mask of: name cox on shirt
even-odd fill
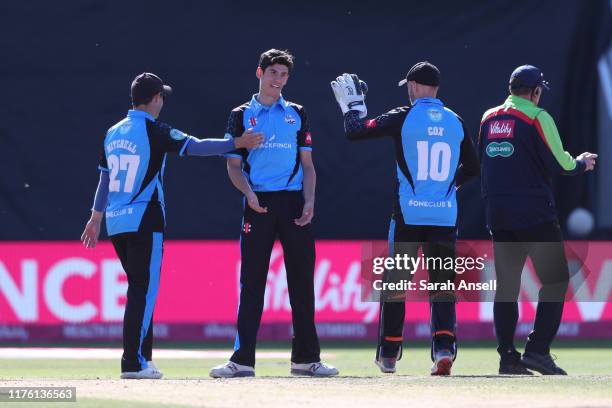
[[[118,149],[125,149],[129,151],[133,154],[137,153],[136,152],[137,145],[136,145],[129,140],[125,139],[117,139],[119,140],[114,140],[109,143],[106,147],[107,153],[111,153],[113,150]]]
[[[445,127],[434,126],[430,126],[427,128],[427,132],[429,136],[443,136],[444,128]]]

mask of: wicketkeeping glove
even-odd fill
[[[365,104],[365,95],[368,89],[366,83],[360,80],[356,74],[350,74],[345,73],[341,76],[338,76],[335,81],[331,81],[331,86],[336,99],[344,115],[350,110],[359,111],[359,117],[363,119],[367,116],[367,108]]]

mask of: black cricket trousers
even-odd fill
[[[153,328],[153,322],[152,317],[158,292],[163,251],[163,232],[148,232],[123,233],[111,236],[111,241],[127,275],[128,281],[127,301],[123,321],[123,354],[121,362],[121,372],[137,372],[147,367],[147,362],[152,360]]]
[[[283,248],[289,297],[292,311],[293,335],[291,361],[295,363],[320,362],[320,347],[315,325],[314,269],[315,265],[315,244],[310,224],[303,226],[296,225],[294,220],[300,218],[304,203],[302,191],[279,191],[277,192],[256,192],[261,207],[267,207],[267,213],[257,213],[245,204],[241,238],[241,251],[240,296],[234,352],[230,360],[238,364],[255,367],[256,339],[264,304],[264,295],[271,253],[275,240],[279,239]]]
[[[564,299],[567,289],[570,275],[564,249],[562,233],[558,223],[556,221],[516,230],[495,230],[491,232],[493,239],[497,280],[497,289],[494,306],[494,320],[499,352],[502,358],[515,348],[513,340],[519,316],[518,299],[521,283],[521,275],[527,256],[531,258],[536,273],[542,285],[538,295],[538,302],[533,331],[529,334],[525,351],[547,354],[550,352],[550,346],[560,326],[564,305]]]
[[[420,246],[425,258],[455,258],[456,227],[405,225],[401,217],[394,216],[391,222],[389,234],[389,245],[392,256],[406,254],[410,257],[417,257]],[[401,359],[401,353],[405,315],[405,292],[401,292],[396,300],[387,300],[394,297],[395,293],[381,293],[381,304],[379,318],[379,341],[377,349],[377,357],[394,357],[399,354]],[[429,293],[430,305],[430,324],[432,336],[431,356],[433,361],[434,352],[445,349],[451,350],[455,357],[456,353],[455,328],[456,324],[455,301],[454,291],[433,291]],[[443,283],[454,282],[456,275],[454,270],[447,270],[432,268],[428,271],[428,281],[432,283]],[[389,269],[385,274],[385,281],[392,282],[397,282],[403,279],[412,280],[413,275],[405,275]]]

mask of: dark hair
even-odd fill
[[[517,87],[513,88],[512,86],[509,86],[509,90],[511,94],[516,96],[527,95],[531,95],[533,91],[534,92],[537,87],[532,88],[530,87]]]
[[[153,99],[155,95],[152,96],[147,98],[132,99],[132,103],[133,107],[135,107],[141,105],[146,105],[150,103]]]
[[[264,72],[267,67],[276,64],[281,64],[287,66],[290,73],[292,71],[294,63],[293,62],[294,56],[287,50],[270,49],[270,50],[263,52],[260,56],[259,62],[259,66]]]

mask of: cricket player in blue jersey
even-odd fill
[[[455,256],[457,207],[456,188],[479,172],[477,154],[462,119],[436,98],[440,81],[440,71],[429,62],[419,62],[410,69],[405,79],[399,82],[399,86],[407,85],[411,106],[399,107],[373,119],[366,120],[365,87],[356,75],[344,74],[331,83],[332,89],[344,115],[345,134],[349,140],[359,140],[391,136],[395,142],[397,171],[397,193],[389,233],[389,246],[393,255],[403,252],[415,258],[420,245],[426,258],[446,258]],[[456,355],[455,326],[455,295],[453,290],[447,290],[442,289],[429,291],[431,310],[432,349],[431,356],[434,363],[431,371],[431,375],[449,375]],[[396,363],[401,357],[405,311],[405,292],[397,299],[382,293],[379,321],[379,341],[375,361],[383,373],[395,373]],[[455,270],[428,268],[429,282],[444,284],[454,282]]]
[[[128,278],[127,300],[123,324],[123,354],[121,362],[121,379],[159,379],[163,375],[152,361],[153,325],[152,317],[159,286],[165,223],[165,205],[163,189],[163,175],[167,153],[201,156],[218,155],[240,148],[249,149],[256,148],[263,140],[263,135],[248,128],[242,136],[231,139],[198,139],[157,120],[165,99],[173,90],[157,76],[150,73],[143,73],[135,78],[131,86],[132,109],[128,111],[127,117],[111,127],[105,135],[99,158],[100,177],[91,216],[80,239],[87,248],[94,248],[99,238],[102,217],[106,214],[106,229]]]
[[[256,339],[263,310],[265,289],[271,254],[275,239],[279,239],[283,248],[288,290],[292,311],[293,335],[290,374],[320,377],[337,376],[338,370],[321,362],[319,341],[315,325],[314,269],[315,265],[315,243],[310,224],[314,214],[316,174],[312,158],[312,141],[308,119],[304,107],[284,99],[281,93],[289,78],[293,65],[293,56],[287,51],[272,49],[261,54],[256,73],[259,83],[259,91],[248,101],[231,111],[227,127],[227,137],[237,137],[249,127],[264,134],[266,140],[259,148],[249,151],[243,148],[226,155],[229,176],[233,184],[244,196],[244,209],[240,241],[241,249],[240,296],[234,352],[228,363],[213,368],[209,373],[213,378],[246,377],[255,376],[255,359]]]

